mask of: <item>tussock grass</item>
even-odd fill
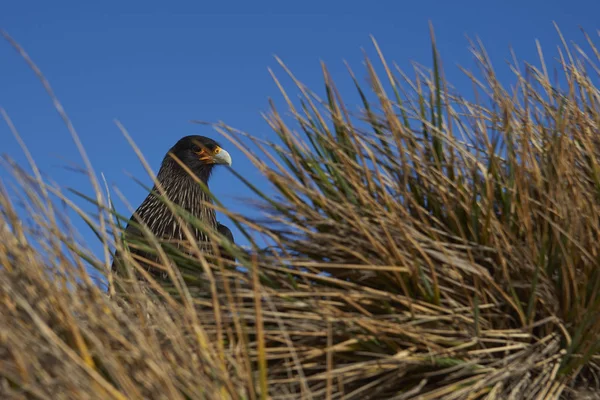
[[[224,124],[214,124],[214,129],[241,149],[267,179],[276,195],[264,193],[234,170],[234,174],[253,190],[265,218],[255,221],[222,208],[217,200],[214,207],[234,219],[254,248],[243,250],[214,235],[244,268],[236,269],[221,259],[207,259],[195,243],[178,253],[180,269],[173,266],[173,247],[155,245],[171,278],[171,285],[114,276],[106,271],[110,249],[124,250],[117,231],[123,222],[97,179],[96,193],[86,198],[99,208],[95,216],[80,211],[70,197],[41,178],[35,167],[32,174],[7,161],[23,195],[26,218],[14,208],[14,196],[0,191],[0,265],[1,326],[0,389],[6,398],[140,398],[515,399],[581,398],[583,391],[600,392],[598,373],[600,290],[599,258],[600,174],[599,153],[600,93],[597,87],[599,51],[586,35],[587,53],[576,45],[559,48],[558,57],[548,64],[540,48],[539,66],[513,61],[514,82],[508,87],[498,80],[482,45],[472,42],[470,48],[480,67],[477,73],[465,71],[473,83],[472,101],[455,92],[445,78],[432,34],[433,69],[416,66],[413,79],[386,60],[376,44],[378,62],[366,59],[367,87],[349,70],[356,86],[359,109],[342,99],[324,64],[324,97],[308,89],[281,63],[295,83],[296,102],[273,73],[287,105],[286,118],[274,104],[265,118],[280,140],[268,143]],[[54,207],[51,197],[60,199],[86,219],[106,248],[103,256],[93,255],[74,241],[60,210]],[[113,290],[106,294],[90,280],[85,264],[105,272]],[[145,275],[136,260],[128,257],[129,272]],[[261,235],[271,246],[260,250],[252,240]]]

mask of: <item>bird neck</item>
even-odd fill
[[[210,196],[206,193],[198,182],[178,165],[170,162],[163,164],[157,175],[157,179],[169,200],[184,209],[203,223],[216,228],[217,224],[215,211],[206,203],[212,203]],[[168,236],[179,239],[184,239],[183,234],[176,217],[172,213],[167,204],[159,198],[161,192],[155,185],[148,196],[138,209],[138,214],[155,234]],[[208,179],[210,175],[210,170],[201,172],[195,176],[208,188]],[[205,239],[205,233],[190,225],[191,230],[198,239]]]
[[[178,164],[174,160],[169,160],[160,168],[157,178],[169,199],[180,206],[185,209],[197,218],[204,219],[207,210],[211,210],[214,215],[214,210],[206,207],[206,203],[212,203],[211,198],[197,181],[198,179],[208,190],[208,181],[212,170],[211,165],[194,172],[195,177],[192,176]]]

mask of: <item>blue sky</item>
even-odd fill
[[[343,62],[347,61],[364,83],[361,48],[374,55],[369,35],[374,35],[389,61],[396,61],[403,69],[410,69],[410,61],[432,64],[428,22],[432,20],[448,80],[468,93],[470,86],[456,65],[474,66],[465,35],[481,38],[497,68],[509,79],[504,61],[509,58],[511,45],[520,59],[536,62],[535,39],[539,39],[548,57],[554,56],[559,40],[551,21],[556,21],[567,39],[583,43],[580,26],[593,35],[596,31],[600,4],[597,0],[548,1],[348,1],[258,2],[176,2],[137,1],[123,2],[25,1],[5,3],[0,16],[0,26],[19,42],[43,71],[72,120],[98,174],[103,171],[111,185],[117,186],[136,207],[147,193],[130,179],[129,174],[150,182],[113,119],[121,120],[156,171],[166,150],[183,135],[196,134],[218,137],[210,128],[192,124],[190,120],[222,121],[266,140],[275,138],[259,112],[267,110],[269,96],[281,104],[281,98],[267,68],[272,67],[280,77],[285,76],[272,56],[279,56],[306,85],[320,92],[323,86],[319,62],[324,60],[350,106],[359,104]],[[91,185],[82,177],[62,167],[70,162],[81,164],[76,148],[39,81],[6,41],[0,40],[0,105],[9,113],[42,170],[63,186],[91,193]],[[227,206],[252,214],[241,198],[251,194],[224,169],[214,174],[210,187]],[[255,184],[264,187],[263,179],[238,150],[230,147],[234,168]],[[26,162],[5,123],[0,123],[0,152]],[[95,249],[99,247],[81,224],[77,225]],[[288,80],[283,79],[292,95],[296,93]]]

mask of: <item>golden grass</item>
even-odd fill
[[[120,277],[107,273],[112,249],[125,250],[117,234],[120,217],[112,210],[110,198],[88,163],[96,193],[87,198],[98,207],[98,216],[83,213],[72,198],[42,179],[30,156],[32,174],[6,159],[26,207],[17,212],[14,197],[4,187],[0,193],[0,327],[0,394],[5,398],[40,398],[299,399],[573,399],[600,390],[598,371],[600,296],[599,256],[600,176],[599,152],[600,92],[597,87],[599,52],[586,35],[589,56],[577,46],[559,48],[557,66],[565,87],[557,85],[540,49],[540,66],[512,64],[515,80],[509,90],[499,82],[481,44],[470,47],[480,66],[479,74],[464,71],[473,81],[475,101],[469,101],[449,89],[433,39],[433,69],[416,67],[413,79],[387,62],[375,42],[383,74],[366,58],[369,87],[363,89],[354,76],[361,110],[344,103],[324,65],[325,98],[321,98],[292,77],[302,97],[295,103],[275,77],[292,118],[284,118],[274,106],[265,118],[280,140],[270,144],[221,123],[213,128],[241,149],[270,183],[277,197],[263,193],[233,170],[255,193],[267,220],[252,220],[215,205],[216,209],[231,216],[250,240],[260,235],[270,241],[270,248],[244,250],[223,242],[244,270],[204,257],[198,244],[190,243],[186,256],[154,242],[173,284],[128,279],[143,271],[136,260],[126,256],[131,275]],[[87,221],[104,245],[104,254],[95,256],[74,241],[63,211],[53,206],[58,198]],[[113,289],[107,295],[91,281],[85,267],[90,264],[107,275]],[[41,73],[20,49],[43,82],[68,125],[68,118]],[[252,150],[242,145],[248,139],[256,145]]]

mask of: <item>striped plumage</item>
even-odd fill
[[[176,156],[194,175],[208,187],[208,182],[215,165],[223,164],[231,165],[231,159],[228,153],[219,146],[214,140],[201,136],[186,136],[178,141],[165,156],[157,175],[157,179],[166,195],[171,201],[184,209],[192,215],[202,221],[205,226],[215,229],[233,242],[233,236],[228,228],[217,222],[215,211],[210,207],[205,206],[212,201],[194,178],[182,167],[172,155]],[[160,197],[160,191],[155,185],[149,194],[136,210],[125,230],[125,237],[130,240],[135,237],[143,238],[138,227],[130,222],[143,222],[155,236],[164,240],[182,241],[186,239],[184,231],[169,208]],[[208,237],[204,232],[188,224],[189,229],[197,242],[208,242]],[[130,246],[130,250],[134,255],[138,255],[153,261],[158,259]],[[117,266],[119,254],[116,254],[112,269],[118,271]],[[148,270],[157,277],[164,275],[147,266]],[[207,245],[204,249],[209,250],[213,246]]]

